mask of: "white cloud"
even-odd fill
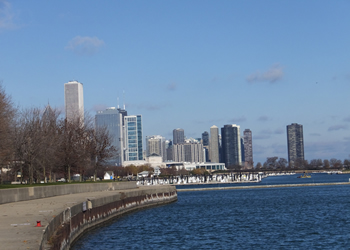
[[[319,133],[311,133],[308,135],[313,136],[321,136],[321,134]]]
[[[173,91],[177,89],[177,84],[173,82],[173,83],[168,84],[167,86],[167,90]]]
[[[284,74],[282,67],[278,64],[276,64],[266,71],[264,72],[257,71],[256,73],[253,73],[246,78],[247,81],[252,83],[255,82],[267,82],[274,83],[282,79]]]
[[[264,116],[260,116],[258,119],[258,121],[267,121],[271,120],[271,118],[267,116],[263,115]]]
[[[99,48],[104,45],[104,41],[99,39],[96,37],[87,37],[89,36],[84,37],[80,36],[76,36],[71,41],[70,40],[65,48],[65,49],[70,50],[79,55],[92,55],[96,53],[97,53]]]
[[[244,116],[240,116],[242,117],[236,117],[229,120],[229,122],[236,123],[238,123],[243,122],[247,120]]]
[[[15,25],[13,21],[14,17],[14,14],[13,14],[11,5],[8,1],[4,0],[0,0],[0,30],[5,29],[10,29],[15,28]]]
[[[350,122],[350,116],[346,117],[343,119],[343,121]]]
[[[330,127],[329,126],[328,131],[335,131],[343,129],[343,130],[347,130],[348,128],[348,126],[346,125],[335,125]]]
[[[96,112],[99,111],[104,110],[108,107],[104,104],[95,104],[92,109],[92,110]]]

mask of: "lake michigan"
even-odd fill
[[[77,241],[71,249],[216,249],[350,249],[350,185],[335,185],[331,186],[285,187],[275,188],[179,192],[177,202],[168,205],[147,209],[132,213],[113,221],[106,225],[89,232]],[[319,174],[313,174],[311,179],[297,179],[297,175],[268,177],[256,185],[263,185],[334,182],[349,182],[350,174],[335,175]],[[185,187],[200,188],[200,184]],[[219,184],[223,186],[228,184]]]

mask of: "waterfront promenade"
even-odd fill
[[[141,194],[152,194],[170,191],[169,187],[152,187],[137,187],[125,190],[101,191],[62,195],[40,199],[36,199],[24,201],[13,202],[0,205],[0,214],[1,218],[0,229],[0,249],[49,249],[50,245],[46,244],[46,240],[43,238],[46,230],[50,222],[54,220],[54,218],[63,212],[78,205],[89,200],[103,200],[105,204],[116,198],[114,197],[135,197]],[[141,208],[144,206],[140,205],[139,206],[124,212],[126,212]],[[41,227],[37,227],[37,221],[41,221]],[[71,225],[70,223],[72,233],[72,228],[72,222]]]

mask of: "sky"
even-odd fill
[[[45,1],[33,0],[0,0],[0,80],[6,92],[19,108],[44,107],[49,103],[53,107],[64,110],[64,83],[74,80],[84,83],[84,110],[94,116],[96,111],[125,104],[129,115],[142,114],[144,136],[159,135],[172,140],[172,129],[183,128],[187,137],[199,138],[204,131],[210,131],[210,127],[215,125],[220,128],[227,124],[238,124],[241,130],[250,129],[253,135],[253,155],[255,164],[274,156],[288,159],[286,126],[292,123],[303,124],[305,155],[306,160],[335,158],[342,160],[350,158],[350,113],[349,109],[350,79],[350,0],[287,0],[283,1],[269,0],[209,0],[90,1],[76,0]]]

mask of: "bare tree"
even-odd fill
[[[44,154],[45,150],[45,137],[43,131],[43,126],[42,111],[37,108],[29,108],[31,109],[26,109],[21,112],[16,126],[16,137],[15,141],[16,149],[16,159],[26,168],[28,172],[29,182],[31,185],[34,181],[34,176],[38,181],[41,177],[39,166],[40,166],[39,162],[41,162],[43,158],[48,157]]]
[[[14,129],[13,131],[14,125],[14,121],[16,110],[13,105],[11,98],[6,94],[4,88],[2,87],[2,83],[0,80],[0,165],[7,164],[12,160],[14,147],[13,141]]]
[[[58,132],[57,134],[58,126],[58,121],[60,114],[59,110],[53,109],[48,105],[47,105],[43,113],[42,118],[42,136],[43,138],[42,143],[43,157],[41,157],[39,161],[39,165],[41,166],[42,172],[43,177],[45,182],[47,182],[47,171],[49,174],[49,181],[52,182],[52,172],[57,164],[56,154],[58,137]]]
[[[323,162],[323,168],[328,169],[330,168],[330,163],[328,159],[324,159]]]
[[[86,157],[85,145],[86,145],[84,140],[86,137],[84,124],[83,124],[81,119],[77,118],[79,119],[69,120],[65,119],[59,120],[57,128],[58,139],[57,143],[56,158],[58,160],[57,164],[57,168],[63,173],[67,182],[70,182],[71,176],[72,171],[76,173],[79,172],[78,168],[83,164]]]
[[[331,168],[338,169],[342,168],[342,164],[341,160],[338,160],[334,158],[330,159],[330,162]]]
[[[274,156],[276,157],[267,157],[267,159],[265,163],[263,165],[264,168],[267,169],[276,169],[278,165],[278,161],[277,163],[278,157]]]
[[[255,168],[257,169],[261,169],[262,168],[262,164],[259,162],[258,162]]]
[[[96,180],[97,175],[97,171],[103,168],[110,159],[116,158],[118,152],[112,145],[112,139],[108,132],[107,128],[103,127],[99,127],[94,130],[91,126],[86,132],[87,134],[87,150],[89,153],[89,157],[94,170],[94,180]]]

